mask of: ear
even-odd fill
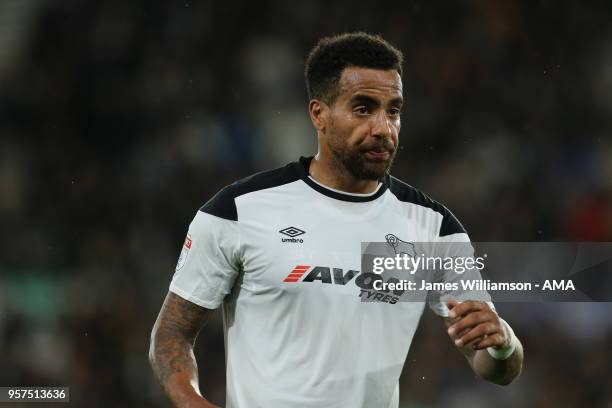
[[[329,108],[325,103],[321,101],[316,99],[312,99],[309,103],[309,112],[311,120],[316,130],[321,132],[325,132],[327,122],[328,118]]]

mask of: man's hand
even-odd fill
[[[450,310],[449,317],[452,323],[448,328],[448,334],[454,342],[456,346],[460,348],[468,346],[475,350],[485,349],[489,347],[503,348],[509,346],[511,340],[510,335],[496,312],[492,310],[486,302],[478,301],[467,301],[462,303],[452,300],[446,303]]]
[[[478,301],[468,301],[461,303],[454,301],[448,301],[447,305],[450,311],[448,316],[445,320],[449,336],[464,355],[475,373],[479,376],[487,380],[500,385],[507,385],[521,374],[523,359],[523,349],[520,342],[497,314],[486,302]],[[511,354],[504,359],[493,358],[486,349],[492,347],[501,351],[510,347],[512,341],[516,348],[507,350]]]

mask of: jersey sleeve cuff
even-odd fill
[[[169,291],[177,295],[183,299],[205,308],[215,310],[221,305],[221,301],[209,301],[203,300],[199,298],[189,294],[173,285],[170,285]]]

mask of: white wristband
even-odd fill
[[[508,323],[504,320],[500,318],[501,321],[504,325],[510,338],[509,345],[505,347],[500,348],[490,347],[487,348],[487,351],[491,357],[497,360],[505,360],[509,358],[513,354],[516,349],[517,345],[517,339],[512,329]]]

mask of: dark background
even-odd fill
[[[394,174],[452,208],[475,241],[612,241],[612,6],[605,2],[551,1],[416,1],[380,2],[348,1],[147,1],[1,0],[0,15],[0,385],[70,385],[73,407],[168,407],[147,363],[149,332],[168,287],[186,229],[197,209],[224,185],[253,172],[275,167],[316,151],[315,134],[309,122],[302,73],[306,54],[321,36],[357,29],[381,34],[405,52],[403,124]],[[401,382],[401,407],[612,407],[612,307],[606,303],[508,304],[497,305],[524,343],[527,357],[523,376],[506,389],[477,380],[445,334],[442,322],[427,311],[409,355]],[[223,331],[218,318],[201,333],[197,346],[203,394],[220,405],[225,398]]]

